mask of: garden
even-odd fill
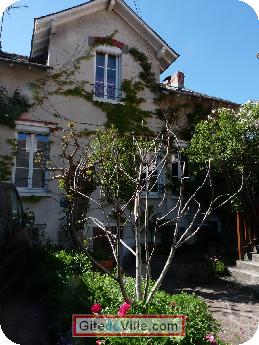
[[[47,345],[116,344],[238,345],[241,341],[224,336],[223,332],[231,334],[242,333],[241,326],[245,328],[246,336],[250,335],[256,322],[257,300],[219,280],[229,276],[224,259],[217,255],[209,255],[205,264],[212,282],[209,288],[199,286],[175,289],[176,280],[170,275],[177,265],[177,253],[185,253],[186,245],[196,240],[198,235],[213,219],[240,213],[249,227],[249,236],[239,246],[239,252],[247,252],[258,240],[258,224],[256,210],[259,192],[258,167],[258,129],[259,109],[258,102],[250,102],[241,106],[237,112],[228,108],[220,108],[216,110],[198,109],[198,105],[186,115],[186,124],[182,119],[187,110],[186,103],[173,108],[168,107],[165,84],[161,86],[151,59],[136,47],[127,45],[115,38],[120,33],[116,30],[107,36],[88,37],[87,49],[80,49],[66,65],[56,67],[45,77],[30,84],[33,101],[30,105],[18,87],[11,96],[4,87],[0,87],[0,124],[14,128],[21,115],[28,111],[34,114],[38,108],[45,110],[46,103],[50,106],[49,115],[53,116],[50,134],[51,139],[45,149],[35,153],[34,144],[29,146],[31,165],[39,166],[48,173],[48,179],[58,181],[60,200],[54,200],[60,203],[63,227],[73,249],[62,249],[49,244],[31,246],[28,252],[29,258],[23,285],[27,287],[27,296],[30,304],[34,303],[45,316]],[[123,318],[128,315],[185,315],[185,335],[174,337],[115,337],[77,338],[72,335],[72,314],[113,315]],[[82,67],[95,61],[98,70],[97,58],[104,54],[94,51],[103,46],[125,49],[130,62],[139,74],[132,78],[121,80],[118,102],[103,102],[104,98],[98,99],[98,79],[93,90],[91,80],[77,79]],[[84,122],[77,122],[74,113],[81,107],[81,103],[76,104],[71,114],[64,113],[51,103],[52,98],[82,101],[104,114],[107,120],[99,130],[92,130],[92,124],[84,123],[88,108],[83,107]],[[24,149],[17,140],[9,139],[5,142],[10,148],[10,155],[0,155],[0,180],[6,181],[12,175],[13,155],[19,160],[19,155]],[[159,255],[159,251],[166,251],[166,257],[155,279],[151,272],[153,263]],[[133,274],[128,273],[124,266],[125,252],[134,258]],[[224,223],[219,221],[221,229],[211,226],[215,232],[224,233],[225,239],[231,232]],[[103,260],[112,255],[113,270],[104,265]],[[21,341],[22,345],[43,344],[36,334],[36,341]],[[197,269],[197,256],[190,264],[190,276]],[[26,202],[42,202],[41,197],[31,195]],[[61,164],[52,154],[58,145]],[[17,316],[21,331],[24,325],[18,312]],[[221,317],[232,321],[223,325],[219,321]],[[104,242],[109,243],[109,254],[104,251]],[[236,248],[232,254],[232,261],[236,260]],[[34,328],[29,322],[28,332]],[[172,278],[172,284],[168,284],[168,277]],[[253,318],[244,314],[249,314],[254,311]],[[235,327],[230,323],[237,319]],[[34,138],[35,128],[30,136]],[[109,61],[109,54],[104,58]],[[164,242],[159,240],[164,236]]]
[[[72,321],[72,314],[86,314],[97,313],[118,315],[122,317],[126,314],[146,314],[183,315],[187,316],[186,333],[185,337],[141,338],[127,338],[127,344],[180,344],[184,345],[207,344],[226,344],[217,337],[220,327],[219,323],[214,319],[205,302],[194,294],[183,293],[175,294],[169,294],[161,290],[157,291],[149,305],[138,302],[130,304],[124,301],[119,285],[107,274],[100,273],[94,268],[85,254],[68,250],[61,250],[51,246],[39,246],[30,248],[29,272],[30,290],[31,297],[39,300],[46,310],[51,344],[63,345],[76,344],[125,344],[125,338],[89,339],[91,338],[72,338],[71,329]],[[135,287],[134,278],[125,276],[124,279],[127,290],[129,296],[133,296]]]
[[[187,152],[193,172],[192,178],[186,178],[185,171],[186,163],[181,159],[181,174],[178,178],[177,215],[174,219],[173,235],[168,248],[167,258],[156,280],[152,280],[149,270],[158,243],[149,243],[148,233],[153,229],[155,241],[157,232],[162,231],[168,222],[167,215],[173,212],[173,208],[154,217],[149,195],[155,187],[159,175],[173,155],[181,155],[183,150],[176,144],[172,146],[173,133],[169,124],[164,132],[148,140],[134,136],[122,137],[114,127],[104,132],[96,132],[84,149],[84,155],[75,169],[74,165],[69,166],[60,180],[60,186],[66,192],[67,206],[65,210],[69,230],[75,250],[61,250],[52,246],[34,247],[30,248],[30,271],[31,293],[45,306],[48,317],[48,331],[52,344],[62,345],[91,343],[95,344],[125,344],[125,338],[115,337],[96,339],[73,338],[71,333],[72,315],[94,313],[104,315],[109,314],[122,316],[130,314],[186,315],[186,336],[178,337],[157,337],[127,338],[127,344],[182,344],[187,345],[226,344],[218,322],[210,310],[216,311],[215,304],[219,304],[218,309],[224,310],[224,302],[229,300],[228,292],[218,300],[214,299],[214,306],[210,309],[206,303],[206,291],[197,287],[197,293],[183,291],[163,290],[163,282],[168,274],[178,252],[182,252],[187,241],[195,236],[210,214],[223,207],[240,210],[246,205],[246,191],[251,189],[256,194],[253,171],[245,177],[244,171],[252,165],[245,163],[257,155],[256,146],[257,140],[251,129],[251,123],[255,124],[258,117],[258,106],[248,104],[243,106],[238,114],[225,109],[219,110],[217,116],[213,114],[206,120],[199,124]],[[114,259],[116,268],[111,272],[98,263],[96,248],[91,252],[89,239],[82,240],[79,235],[85,222],[90,222],[100,230],[109,242]],[[213,255],[207,265],[214,279],[228,274],[223,260]],[[129,277],[122,268],[121,248],[124,247],[134,255],[134,274]],[[75,123],[69,123],[65,139],[71,146],[80,147]],[[129,223],[134,231],[135,236],[133,250],[124,241],[121,229]],[[104,214],[106,221],[92,216],[88,211],[90,203],[95,203]],[[195,210],[194,215],[190,213],[190,223],[182,233],[181,221],[193,206]],[[232,312],[239,300],[233,300],[233,304],[227,304],[225,313]],[[101,198],[94,200],[94,192],[99,185]],[[166,183],[158,186],[168,192],[172,186]],[[226,181],[222,182],[222,169],[230,173],[225,175]],[[221,286],[216,294],[222,295],[226,286]],[[238,160],[238,167],[234,157],[243,156],[243,161]],[[209,141],[213,131],[219,136]],[[228,187],[228,195],[222,190],[223,186]],[[80,210],[79,204],[84,204],[84,209]],[[144,247],[141,242],[141,235],[144,239]],[[232,184],[227,183],[231,175]],[[140,270],[146,265],[146,272]],[[144,193],[145,203],[141,202]],[[113,205],[112,210],[106,205]],[[196,221],[200,215],[200,222]],[[132,161],[136,162],[134,167]]]

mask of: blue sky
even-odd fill
[[[185,72],[185,84],[186,88],[205,93],[209,95],[223,98],[242,103],[250,99],[259,101],[259,60],[255,57],[259,49],[259,21],[253,9],[246,4],[237,0],[125,0],[136,12],[136,6],[141,17],[175,50],[181,55],[178,59],[161,77],[167,76],[178,70]],[[42,1],[28,0],[22,0],[16,4],[29,6],[30,7],[12,11],[11,16],[6,16],[4,26],[2,42],[4,51],[28,55],[30,51],[31,38],[34,18],[56,11],[71,7],[84,2],[83,0],[46,0]]]

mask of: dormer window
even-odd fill
[[[121,95],[120,84],[121,86],[120,69],[120,55],[114,54],[109,52],[101,51],[97,51],[95,59],[95,79],[94,90],[95,98],[98,100],[116,101],[120,101]]]

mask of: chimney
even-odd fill
[[[164,84],[165,84],[170,87],[170,86],[175,87],[179,89],[183,89],[184,87],[184,79],[185,77],[183,72],[177,71],[176,73],[171,76],[165,78],[164,80]]]

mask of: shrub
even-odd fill
[[[215,277],[219,277],[228,276],[229,274],[229,272],[225,264],[220,258],[217,257],[213,257],[209,259],[209,269],[211,273],[211,275]]]
[[[188,317],[185,337],[174,337],[170,338],[166,337],[160,338],[129,338],[127,341],[128,344],[174,344],[188,345],[195,344],[208,344],[204,337],[208,334],[215,334],[219,331],[219,326],[208,310],[207,304],[195,295],[191,294],[183,293],[175,295],[170,295],[163,292],[159,291],[152,302],[147,309],[140,305],[134,308],[130,313],[139,314],[143,313],[152,314],[179,315],[182,314]],[[121,338],[108,338],[106,341],[107,344],[121,344],[125,343],[125,339]]]
[[[77,275],[81,275],[88,271],[90,271],[92,267],[90,260],[88,259],[84,253],[80,253],[72,251],[71,251],[62,250],[55,253],[55,257],[61,262],[62,262],[63,268],[67,273],[68,274]]]
[[[50,328],[49,330],[52,342],[56,344],[58,333],[64,334],[67,330],[71,328],[71,317],[73,313],[79,313],[86,312],[86,308],[91,302],[88,298],[90,294],[87,289],[81,278],[83,274],[90,270],[91,266],[89,259],[82,253],[78,253],[71,251],[59,250],[50,246],[45,247],[41,246],[33,247],[29,250],[29,263],[28,270],[30,279],[31,291],[34,296],[40,298],[46,309],[50,323]]]
[[[49,294],[52,289],[58,291],[62,286],[62,281],[61,277],[56,273],[62,271],[62,263],[54,256],[55,252],[53,248],[40,246],[37,246],[30,248],[29,253],[28,268],[27,266],[31,290],[32,294],[37,297],[45,298]]]
[[[80,276],[91,269],[91,264],[89,259],[84,254],[66,250],[59,250],[51,246],[36,246],[29,249],[29,261],[28,270],[30,277],[32,292],[37,295],[42,295],[49,294],[50,290],[54,290],[58,289],[68,282],[73,276]]]
[[[197,344],[201,345],[209,343],[204,339],[207,334],[216,334],[219,330],[219,325],[213,318],[207,307],[206,303],[194,294],[183,293],[174,295],[170,295],[162,291],[158,291],[151,304],[146,307],[140,303],[133,305],[129,313],[132,314],[156,314],[175,315],[182,314],[188,317],[186,333],[186,337],[166,338],[127,338],[127,344],[177,344],[186,345]],[[118,284],[112,278],[105,274],[87,272],[83,277],[83,282],[90,294],[90,300],[92,304],[99,303],[103,306],[102,314],[117,314],[119,306],[124,302]],[[133,296],[134,288],[134,278],[125,278],[129,295]],[[107,338],[105,344],[125,344],[125,338]]]
[[[76,345],[85,344],[86,339],[71,338],[71,314],[91,313],[90,306],[96,303],[102,304],[102,314],[117,314],[119,306],[124,302],[118,283],[108,275],[91,270],[91,264],[84,254],[63,250],[59,251],[50,247],[31,248],[30,255],[30,270],[33,290],[39,294],[45,303],[51,322],[49,331],[52,336],[52,343],[57,344],[59,334],[60,344],[72,344]],[[116,338],[105,338],[105,344],[137,344],[155,344],[204,345],[209,343],[204,337],[208,334],[216,335],[219,330],[219,325],[213,318],[205,302],[195,295],[184,293],[171,295],[159,290],[154,297],[153,301],[146,307],[140,302],[131,306],[129,314],[156,314],[175,315],[182,314],[188,317],[185,337],[137,338]],[[134,297],[135,282],[134,278],[124,277],[127,291],[130,297]],[[95,343],[95,339],[87,339],[87,344]],[[219,339],[217,344],[223,344]]]

